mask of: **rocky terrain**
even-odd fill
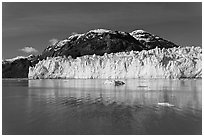
[[[29,67],[31,66],[31,60],[34,56],[25,57],[21,56],[11,59],[3,60],[2,63],[2,77],[5,78],[27,78],[28,76]]]

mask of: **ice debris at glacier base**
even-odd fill
[[[117,80],[107,80],[103,83],[107,85],[111,85],[118,86],[126,84],[125,83],[125,82]]]
[[[167,102],[162,102],[164,103],[158,103],[159,106],[170,107],[174,107],[174,105]]]
[[[156,48],[148,51],[145,50],[138,52],[139,51],[123,52],[107,54],[106,53],[102,56],[94,55],[87,55],[74,59],[71,57],[66,58],[64,57],[51,57],[41,61],[33,67],[30,67],[28,77],[31,79],[37,79],[60,78],[100,78],[104,79],[131,78],[171,78],[175,79],[180,78],[202,78],[202,49],[199,47],[173,47],[175,48],[163,49]]]

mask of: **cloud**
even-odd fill
[[[49,40],[50,45],[55,45],[58,41],[58,39],[54,38]]]
[[[21,49],[18,50],[28,53],[35,53],[39,51],[32,47],[25,47]]]

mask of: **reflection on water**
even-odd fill
[[[201,134],[202,128],[202,98],[201,94],[202,90],[202,80],[182,80],[146,79],[132,79],[124,80],[126,84],[118,87],[103,84],[105,80],[96,80],[71,79],[67,80],[29,80],[15,81],[3,80],[3,134]],[[167,103],[175,105],[171,107],[158,105],[158,103]]]

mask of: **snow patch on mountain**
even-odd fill
[[[149,32],[142,30],[136,30],[131,33],[140,34],[149,33]]]
[[[92,33],[90,32],[101,34],[105,33],[109,33],[113,31],[105,29],[94,29],[96,30],[91,30],[87,33]]]
[[[19,56],[9,59],[1,60],[4,62],[13,62],[17,60],[24,59],[28,59],[29,60],[35,57],[35,55],[31,54],[30,55],[26,57],[27,56]]]
[[[140,41],[142,41],[149,42],[155,38],[159,39],[159,37],[152,34],[146,31],[142,30],[136,30],[130,33],[130,35],[134,37],[136,39]]]
[[[2,61],[12,62],[16,60],[23,59],[29,58],[28,57],[22,56],[18,56],[16,57],[15,57],[11,59],[6,59]]]
[[[105,79],[110,78],[114,79],[121,78],[171,78],[175,79],[180,78],[202,78],[202,49],[199,47],[173,47],[175,48],[164,49],[156,48],[148,51],[144,50],[140,52],[136,51],[115,53],[107,54],[106,53],[102,56],[94,55],[87,55],[73,59],[70,55],[68,58],[60,57],[48,58],[39,62],[34,67],[30,67],[28,76],[30,79],[59,78],[103,78]]]
[[[77,39],[76,40],[85,35],[83,34],[74,34],[68,37],[68,41],[72,41],[73,39]]]

